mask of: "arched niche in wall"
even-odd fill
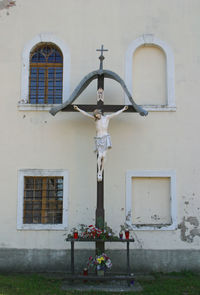
[[[156,38],[152,35],[144,35],[133,41],[128,48],[126,55],[126,76],[125,78],[127,86],[129,90],[140,105],[144,106],[148,111],[172,111],[176,110],[174,88],[174,59],[172,50],[166,43]]]

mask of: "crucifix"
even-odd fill
[[[110,136],[108,132],[108,127],[110,119],[118,115],[129,108],[126,106],[120,110],[112,114],[108,115],[104,115],[101,109],[104,103],[104,78],[103,80],[101,76],[99,78],[98,76],[97,95],[97,109],[94,110],[93,115],[91,115],[85,111],[81,109],[76,105],[74,105],[74,109],[78,111],[84,115],[91,118],[95,120],[96,129],[95,146],[95,150],[97,153],[97,178],[98,182],[104,181],[103,180],[103,173],[106,156],[107,150],[111,148],[112,147],[111,140]],[[101,51],[101,55],[99,56],[100,62],[100,68],[102,71],[103,67],[103,59],[104,61],[103,51],[108,51],[107,49],[103,49],[103,45],[102,44],[101,49],[97,49],[96,51]]]
[[[101,49],[95,50],[102,53],[99,57],[100,63],[99,70],[94,71],[85,76],[80,82],[68,99],[68,100],[61,105],[54,107],[49,111],[53,115],[60,111],[69,112],[73,112],[78,111],[87,116],[95,120],[96,130],[97,135],[95,141],[96,141],[97,159],[97,197],[96,220],[96,226],[100,227],[104,226],[104,164],[105,156],[107,151],[111,146],[110,136],[108,133],[108,128],[109,120],[115,116],[123,112],[138,112],[140,115],[145,116],[149,113],[143,109],[143,108],[135,103],[123,80],[115,73],[109,70],[103,70],[103,62],[105,58],[102,52],[108,51],[102,44]],[[119,83],[123,89],[127,96],[130,102],[129,106],[119,105],[108,105],[104,104],[104,79],[106,78],[113,79]],[[78,105],[72,104],[76,99],[94,79],[97,79],[97,104],[89,105]],[[104,243],[100,243],[96,242],[96,250],[97,248],[102,252],[104,252]],[[104,116],[105,112],[113,113],[112,114]],[[88,114],[93,111],[93,115]]]

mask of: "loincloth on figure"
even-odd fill
[[[95,141],[95,152],[97,152],[97,155],[100,151],[102,153],[106,151],[108,149],[112,148],[111,138],[109,134],[108,134],[106,135],[105,135],[101,137],[94,137]]]

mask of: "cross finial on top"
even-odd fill
[[[108,51],[108,49],[104,49],[104,45],[101,45],[101,49],[96,49],[96,51],[100,51],[101,53],[100,57],[99,55],[100,63],[100,69],[103,69],[103,60],[106,58],[103,56],[103,52],[106,51]]]

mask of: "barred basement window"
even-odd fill
[[[24,205],[23,224],[62,224],[63,214],[63,177],[34,177],[24,176]]]
[[[42,44],[33,49],[30,54],[30,62],[29,85],[29,104],[62,104],[63,76],[63,56],[61,50],[55,45],[51,43],[42,43]]]

